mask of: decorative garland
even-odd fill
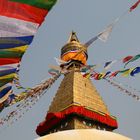
[[[115,77],[120,74],[121,74],[121,76],[125,77],[130,76],[135,77],[137,73],[138,75],[140,72],[140,67],[134,67],[136,68],[131,68],[127,69],[119,70],[113,72],[109,71],[105,72],[98,73],[100,72],[95,72],[94,68],[93,70],[84,68],[85,69],[81,69],[81,70],[83,77],[90,78],[95,80],[99,80],[107,78],[111,78]]]

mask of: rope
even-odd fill
[[[122,83],[120,86],[120,83],[118,83],[115,81],[108,79],[103,79],[106,81],[111,85],[117,88],[121,91],[123,91],[123,94],[124,93],[129,96],[137,100],[138,101],[140,101],[140,96],[137,95],[131,91],[130,91],[122,86]],[[121,92],[121,93],[122,93],[122,92]]]

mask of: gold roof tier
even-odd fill
[[[66,108],[72,104],[77,104],[81,106],[84,106],[90,109],[102,112],[106,114],[109,114],[107,107],[103,101],[101,97],[92,83],[90,79],[84,78],[80,72],[73,72],[75,71],[71,72],[66,75],[61,83],[59,88],[49,108],[49,111],[47,112],[57,112],[62,110],[65,108]]]

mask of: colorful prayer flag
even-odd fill
[[[0,92],[0,98],[2,98],[8,91],[12,89],[12,86],[10,86],[3,88]]]
[[[84,77],[88,79],[89,79],[91,74],[90,73],[86,73],[82,76]]]
[[[117,75],[120,71],[116,71],[112,73],[111,73],[109,77],[112,78],[112,77],[116,77]]]
[[[17,68],[13,68],[13,69],[4,70],[0,71],[0,77],[3,76],[13,73],[16,73],[17,72]]]
[[[39,25],[40,24],[31,22],[18,19],[4,16],[0,16],[0,36],[3,37],[15,37],[26,36],[30,36],[35,35],[36,31],[37,32]]]
[[[110,71],[106,72],[106,73],[103,78],[105,78],[109,77],[109,74],[111,74],[111,71]]]
[[[60,65],[68,62],[61,60],[63,59],[59,59],[55,57],[54,59],[55,59],[57,64]]]
[[[4,101],[8,99],[9,96],[12,92],[11,88],[12,90],[12,86],[8,86],[6,87],[0,91],[0,104],[4,102]]]
[[[19,58],[0,58],[0,66],[4,65],[11,64],[19,63],[21,59]]]
[[[129,62],[128,61],[133,58],[133,56],[128,56],[124,58],[123,58],[122,62],[123,60],[123,63]]]
[[[110,34],[111,34],[114,24],[115,23],[113,23],[109,25],[104,31],[100,33],[98,37],[101,41],[106,42],[108,39]]]
[[[18,52],[5,50],[0,50],[0,58],[21,58],[22,57],[24,53],[22,52]]]
[[[135,4],[131,6],[129,11],[132,12],[136,7],[137,9],[138,4],[139,6],[140,0],[138,0]]]
[[[13,83],[14,79],[18,80],[17,73],[19,69],[19,64],[23,55],[27,49],[28,45],[32,42],[33,38],[37,31],[40,25],[41,25],[49,11],[55,4],[58,0],[0,0],[0,89],[4,86],[4,87],[9,83]],[[0,104],[2,103],[3,105],[2,109],[4,107],[9,105],[12,99],[10,95],[11,95],[11,88],[9,91],[5,91],[7,87],[0,90]],[[16,84],[19,84],[18,81],[16,81]],[[0,109],[1,111],[1,106]]]
[[[86,47],[90,46],[91,44],[97,40],[99,35],[98,35],[94,37],[84,44]]]
[[[3,76],[0,77],[0,82],[2,82],[4,80],[16,77],[17,74],[13,73],[11,74],[10,74]]]
[[[21,58],[22,57],[24,53],[27,49],[28,46],[27,45],[25,46],[18,47],[6,49],[0,49],[0,58]]]
[[[106,62],[104,67],[106,70],[110,68],[113,64],[117,62],[117,60],[112,61]]]
[[[140,73],[140,67],[137,67],[133,69],[130,74],[131,76],[135,76],[135,74]]]
[[[131,62],[135,61],[140,58],[140,54],[137,55],[133,57],[128,61],[127,62],[124,67],[127,67],[125,66]]]
[[[25,36],[21,37],[0,37],[0,49],[5,49],[17,47],[31,44],[32,41],[34,36]]]
[[[28,46],[29,45],[24,45],[26,46],[21,46],[7,49],[4,50],[7,50],[15,52],[22,52],[23,53],[27,50]]]
[[[48,70],[49,74],[54,75],[56,75],[60,73],[58,70],[54,69],[50,69]]]
[[[0,71],[5,70],[16,68],[19,69],[17,68],[21,65],[18,63],[14,63],[16,64],[11,64],[0,66]]]
[[[40,24],[44,21],[44,19],[48,12],[48,10],[42,9],[32,6],[25,4],[14,2],[13,2],[9,0],[0,0],[0,15],[3,16],[9,17],[12,18],[19,19],[25,21],[27,21]]]
[[[47,9],[49,11],[52,7],[57,1],[58,0],[11,0],[9,1],[13,1],[21,3],[26,4],[40,8],[45,9]]]
[[[122,76],[126,77],[131,73],[132,69],[125,69],[127,70],[123,70],[118,73],[122,73]]]

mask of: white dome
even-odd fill
[[[123,136],[122,135],[107,131],[98,130],[94,129],[81,129],[77,130],[71,130],[63,131],[55,133],[50,134],[39,138],[36,140],[133,140],[127,137]]]

